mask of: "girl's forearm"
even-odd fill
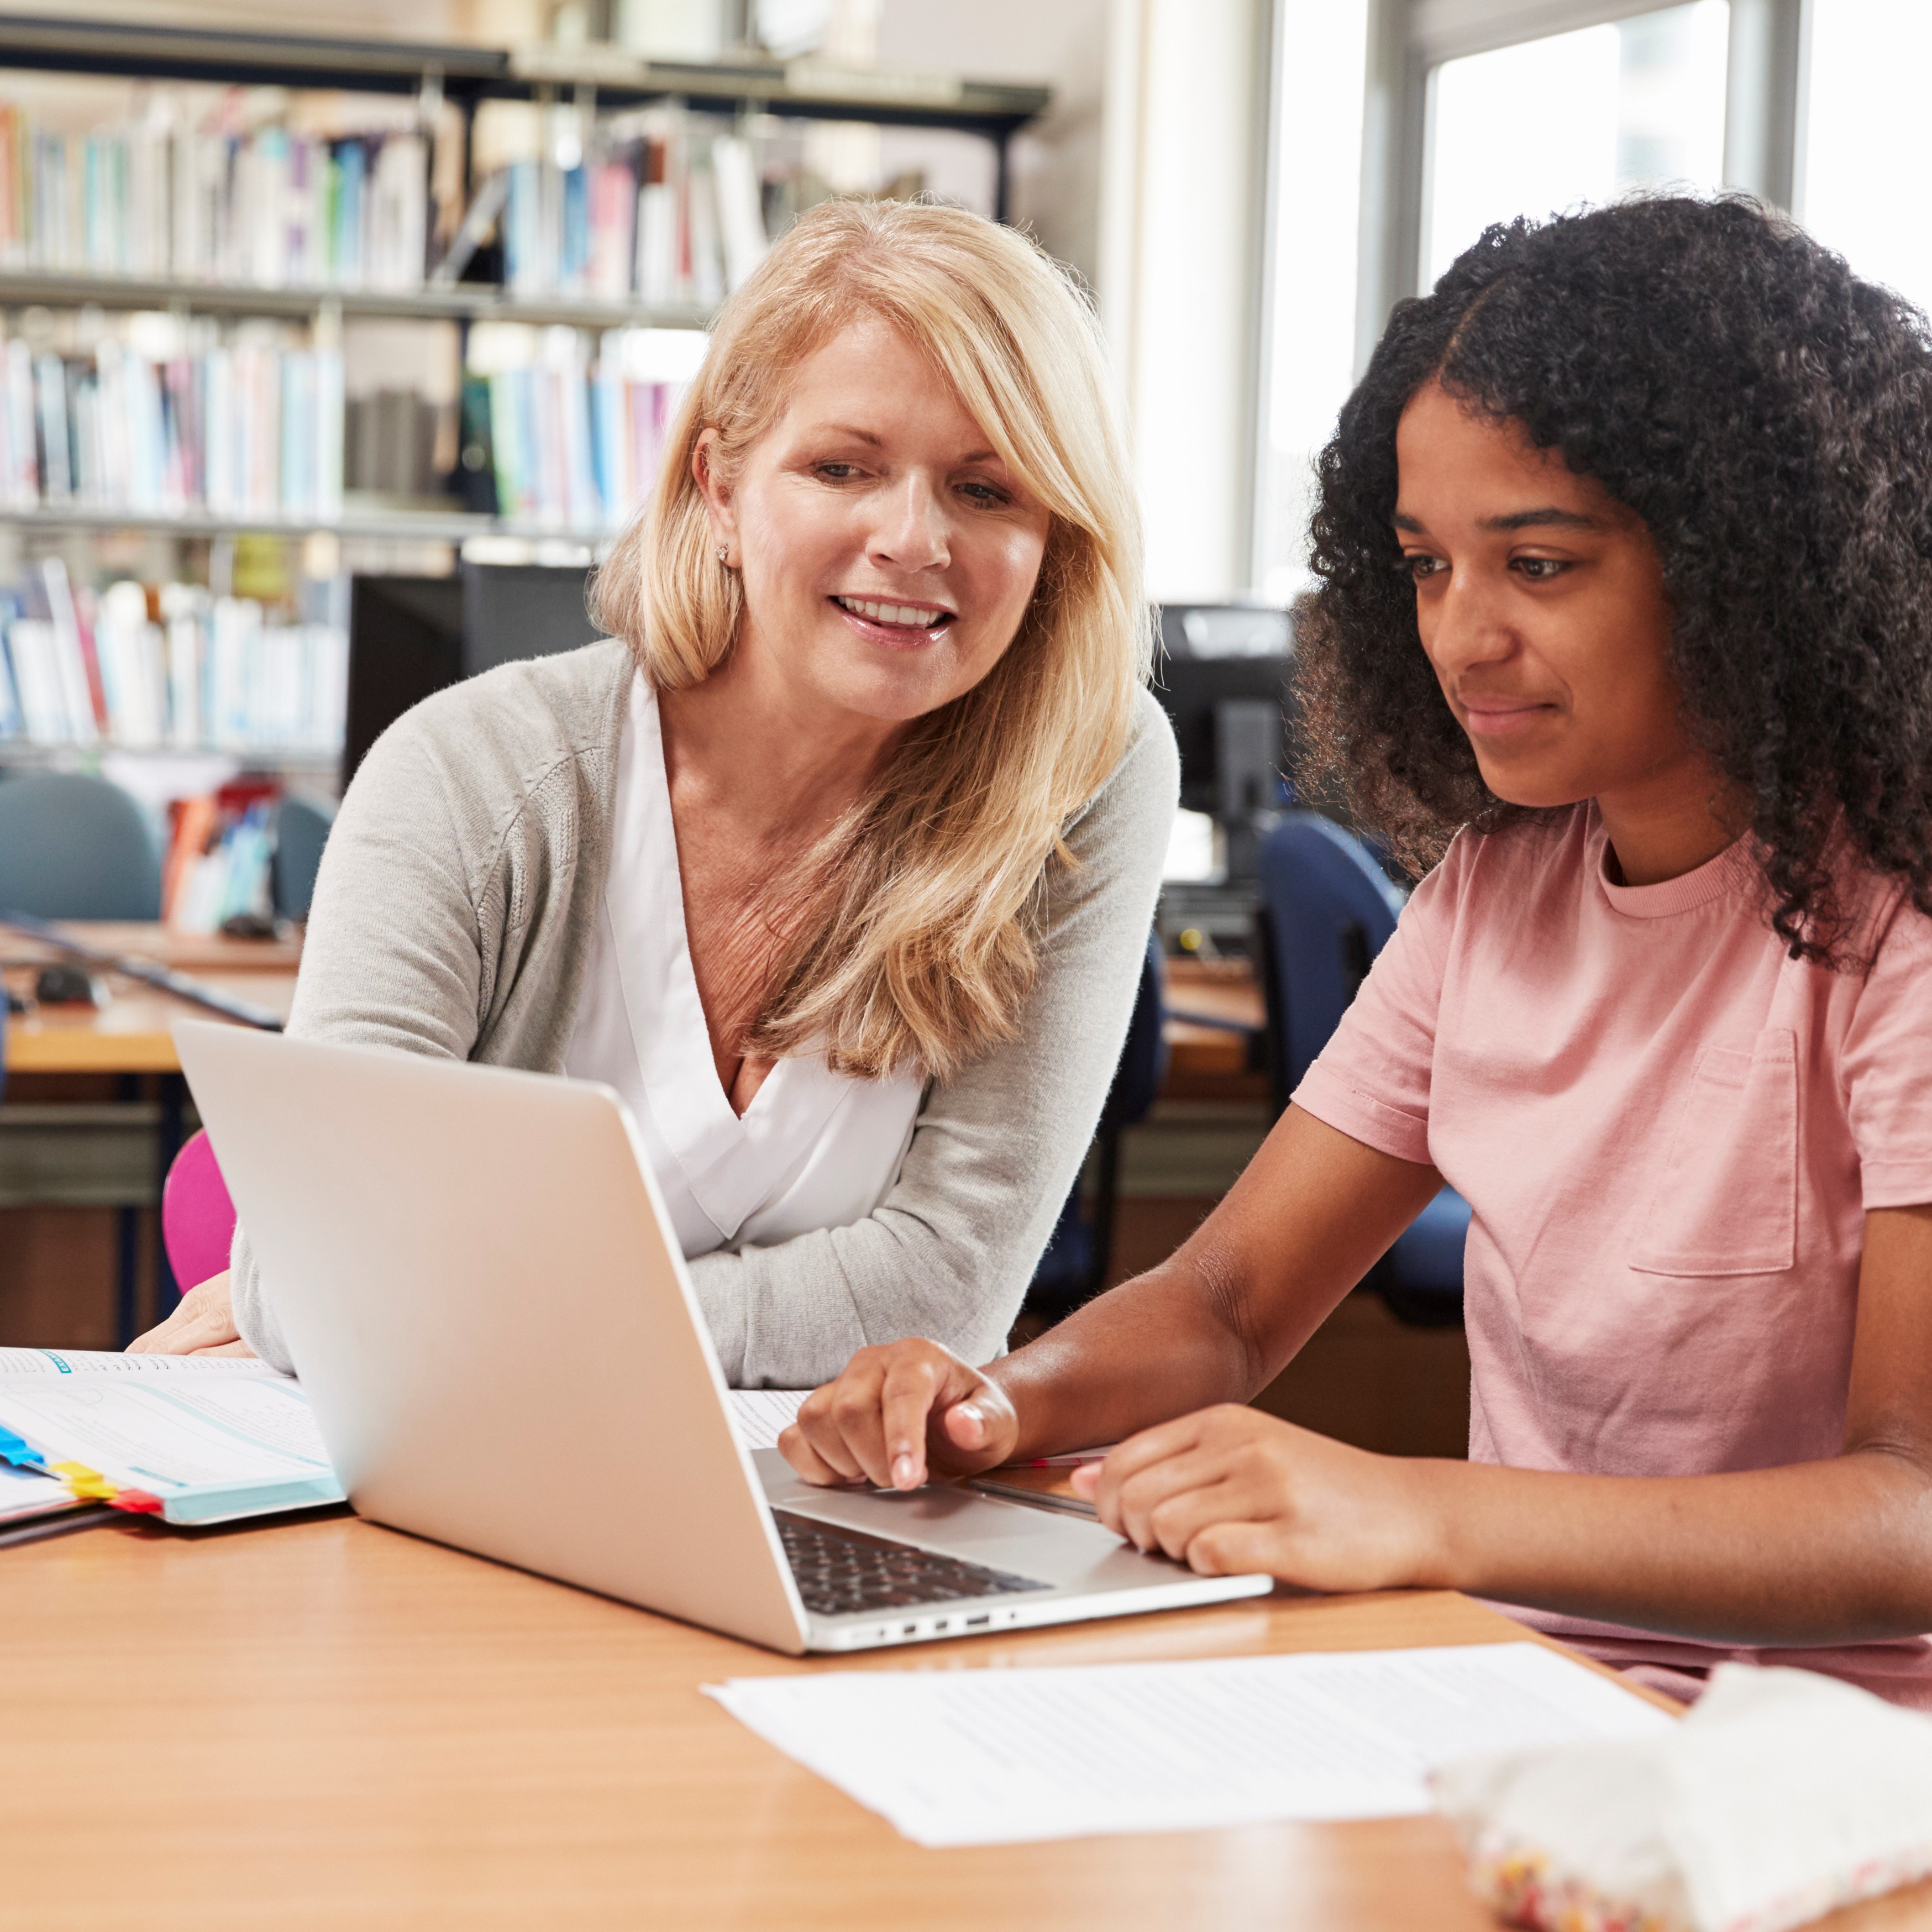
[[[1558,1474],[1438,1461],[1410,1465],[1425,1550],[1413,1581],[1571,1616],[1628,1624],[1710,1642],[1752,1645],[1838,1645],[1932,1632],[1932,1471],[1890,1450],[1862,1449],[1828,1461],[1762,1471],[1682,1478],[1619,1478]]]
[[[1120,1286],[986,1371],[1011,1399],[1020,1425],[1017,1455],[1022,1459],[1116,1442],[1142,1428],[1196,1408],[1247,1398],[1256,1372],[1253,1354],[1236,1328],[1209,1305],[1190,1276],[1169,1264]]]
[[[1441,1186],[1436,1171],[1372,1150],[1292,1104],[1239,1180],[1203,1225],[1166,1262],[1094,1300],[1058,1327],[987,1370],[1014,1400],[1023,1456],[1048,1454],[1120,1440],[1138,1430],[1220,1402],[1246,1402],[1286,1363]]]

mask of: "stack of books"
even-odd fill
[[[250,128],[232,125],[236,103],[226,96],[214,116],[196,121],[183,97],[161,94],[141,119],[79,134],[45,125],[17,104],[0,104],[0,263],[14,268],[250,284],[405,290],[423,285],[430,229],[430,144],[420,131],[382,131],[327,139],[276,123]]]
[[[658,472],[666,430],[687,385],[653,379],[652,332],[610,331],[596,340],[575,330],[556,328],[528,334],[524,355],[506,368],[500,354],[488,373],[473,371],[465,383],[464,435],[466,446],[486,451],[500,513],[541,527],[596,535],[622,527],[645,500]]]
[[[55,557],[31,567],[0,592],[0,739],[38,746],[226,752],[246,757],[335,755],[343,743],[347,680],[348,637],[340,624],[284,620],[251,598],[214,596],[201,586],[176,583],[153,587],[122,580],[99,593],[70,584],[63,563]]]
[[[249,321],[223,333],[206,319],[183,326],[166,317],[136,316],[99,332],[88,350],[64,355],[15,338],[0,341],[0,503],[13,508],[74,505],[150,514],[206,513],[328,520],[341,513],[344,369],[340,348],[314,345],[286,326]]]
[[[712,308],[750,274],[768,248],[760,175],[750,143],[700,117],[673,110],[649,110],[601,123],[590,149],[564,166],[550,154],[512,160],[494,186],[486,182],[478,204],[492,206],[499,198],[506,284],[517,294],[570,294],[615,303],[634,299],[656,308]]]

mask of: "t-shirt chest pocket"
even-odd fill
[[[1700,1055],[1676,1124],[1664,1166],[1629,1264],[1639,1271],[1678,1276],[1712,1276],[1774,1274],[1795,1264],[1798,1135],[1798,1075],[1796,1035],[1788,1028],[1762,1031],[1751,1052],[1709,1046]]]

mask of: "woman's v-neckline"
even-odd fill
[[[634,681],[619,771],[611,867],[604,896],[617,966],[645,1094],[661,1138],[683,1172],[694,1198],[728,1240],[815,1142],[852,1084],[816,1058],[786,1057],[775,1064],[740,1115],[721,1082],[690,950],[659,712],[654,691],[640,674]]]

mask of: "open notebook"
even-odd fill
[[[0,1524],[101,1501],[182,1525],[206,1525],[344,1500],[300,1385],[256,1360],[0,1347]],[[799,1391],[733,1391],[733,1415],[748,1448],[772,1447],[802,1399]]]

